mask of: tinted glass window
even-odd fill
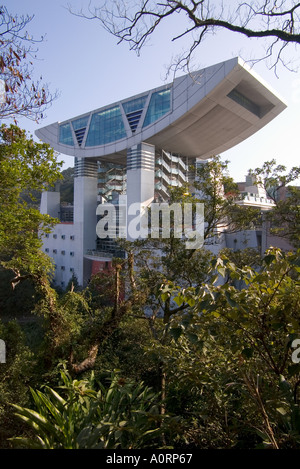
[[[60,124],[59,133],[59,143],[65,144],[68,145],[74,145],[71,129],[71,127],[69,123],[61,125]]]
[[[85,146],[95,146],[102,145],[113,142],[126,137],[126,133],[119,105],[112,108],[102,111],[93,114],[92,116],[87,138]]]
[[[163,116],[170,111],[171,106],[170,105],[170,94],[171,92],[169,88],[168,90],[164,90],[156,92],[152,94],[148,109],[146,115],[144,122],[143,127],[145,127],[154,122]]]

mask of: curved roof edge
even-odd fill
[[[56,151],[71,156],[103,159],[120,162],[126,155],[127,149],[143,141],[172,152],[194,157],[205,159],[214,154],[222,153],[241,142],[265,126],[287,107],[283,99],[238,57],[174,79],[173,82],[75,117],[63,122],[57,122],[39,129],[35,133],[40,140],[50,144]],[[103,114],[113,108],[119,108],[125,131],[121,139],[103,145],[86,146],[87,138],[93,115]],[[148,125],[143,127],[143,123],[153,94],[170,89],[170,105],[166,112]],[[135,122],[135,130],[129,117],[129,113],[125,114],[126,104],[144,97],[144,108],[138,113],[131,113]],[[60,126],[71,124],[69,128],[73,139],[73,145],[67,145],[60,142]],[[75,129],[74,121],[87,123],[84,129]]]

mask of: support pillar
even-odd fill
[[[74,191],[74,224],[76,228],[76,256],[78,260],[77,272],[78,280],[81,285],[85,285],[90,277],[88,262],[85,262],[84,256],[86,255],[88,250],[93,250],[96,246],[96,229],[97,219],[96,215],[97,203],[97,186],[98,182],[97,161],[82,159],[76,159],[75,164]]]
[[[151,204],[154,198],[154,185],[155,163],[155,146],[145,143],[141,143],[128,149],[127,158],[127,240],[133,240],[137,239],[139,231],[141,233],[142,228],[140,225],[140,216],[144,213],[147,206]]]

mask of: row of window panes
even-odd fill
[[[93,114],[92,117],[86,141],[86,146],[92,146],[103,145],[126,137],[126,133],[121,112],[119,105],[112,108]]]
[[[237,103],[244,107],[246,109],[251,112],[258,117],[262,116],[261,115],[261,111],[260,107],[248,98],[241,93],[235,89],[233,89],[227,96]]]
[[[59,132],[59,141],[60,143],[73,146],[74,144],[71,128],[70,124],[68,123],[66,124],[60,125]]]
[[[49,248],[45,248],[45,252],[48,253],[50,252]],[[57,249],[53,249],[52,252],[55,254],[57,254]],[[72,256],[74,256],[74,252],[72,251],[70,251],[70,256],[74,257]],[[67,254],[66,253],[66,251],[62,250],[61,253],[63,255]]]
[[[74,240],[75,238],[75,236],[74,235],[70,235],[70,240]],[[53,238],[56,239],[57,239],[57,234],[53,234]],[[65,235],[61,235],[61,239],[65,239],[66,237]],[[44,236],[47,238],[49,238],[49,234],[48,233]]]
[[[159,91],[152,94],[150,102],[143,125],[144,128],[157,120],[170,111],[171,106],[170,103],[170,89],[168,89],[163,91]]]
[[[86,147],[93,146],[104,145],[121,139],[126,137],[126,133],[120,108],[119,105],[93,114],[91,120],[86,141]],[[170,99],[171,91],[168,89],[166,90],[154,92],[151,97],[143,127],[147,126],[154,122],[170,111]],[[74,145],[70,123],[60,125],[59,134],[59,142],[68,145]],[[147,95],[122,104],[126,114],[142,109],[146,103]],[[72,122],[74,130],[85,127],[88,121],[88,117],[83,117]]]
[[[72,124],[74,131],[85,128],[87,126],[88,120],[88,116],[87,116],[74,120],[76,121],[72,121]]]
[[[139,98],[134,99],[125,103],[123,103],[123,107],[126,114],[143,109],[147,99],[147,95]]]
[[[70,272],[74,272],[74,268],[72,266],[70,269]],[[65,270],[65,266],[61,266],[61,270]],[[57,270],[57,265],[55,265],[55,269]],[[62,283],[64,283],[63,281]]]

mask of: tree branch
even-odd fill
[[[89,15],[84,14],[82,10],[78,15],[90,19],[99,19],[106,30],[119,39],[119,43],[125,41],[130,44],[130,49],[135,51],[139,54],[148,39],[161,24],[165,20],[176,13],[183,13],[189,24],[186,28],[183,21],[182,31],[178,31],[172,40],[174,41],[188,35],[199,32],[198,37],[194,37],[185,56],[178,60],[177,66],[184,64],[188,67],[192,54],[201,43],[208,32],[214,32],[219,29],[223,29],[239,34],[248,38],[273,39],[272,45],[267,45],[267,54],[264,59],[277,53],[277,58],[271,68],[283,62],[282,54],[287,44],[300,44],[299,17],[300,2],[288,9],[284,7],[286,2],[281,2],[280,6],[276,1],[265,1],[261,6],[244,2],[239,4],[234,12],[235,20],[231,11],[231,6],[223,4],[221,0],[214,2],[215,12],[208,0],[194,1],[167,0],[160,3],[153,3],[148,0],[143,1],[138,5],[123,0],[114,3],[113,7],[110,3],[94,10],[89,5]],[[283,46],[277,52],[273,49],[278,44],[278,40]]]

